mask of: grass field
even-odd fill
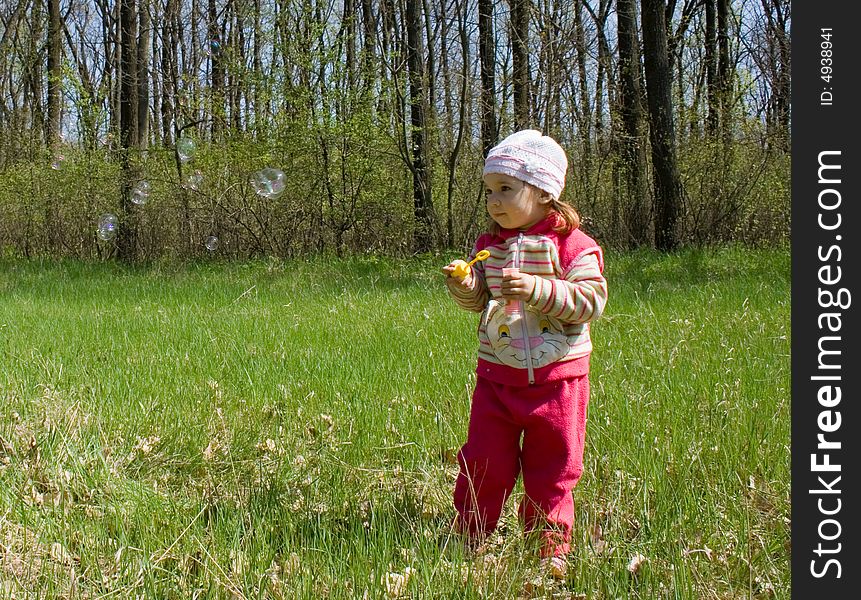
[[[455,453],[465,437],[471,388],[474,382],[476,315],[460,311],[446,295],[438,267],[454,257],[405,261],[366,259],[122,267],[117,265],[6,260],[0,269],[0,598],[590,598],[789,598],[790,535],[790,263],[788,251],[727,249],[674,254],[636,253],[606,257],[610,299],[604,317],[593,326],[592,388],[584,476],[577,489],[576,549],[565,581],[543,579],[510,502],[498,534],[482,556],[467,555],[449,531]]]

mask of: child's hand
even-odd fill
[[[468,264],[464,261],[459,259],[457,260],[453,261],[446,266],[442,268],[442,272],[448,277],[450,282],[453,282],[463,287],[468,287],[468,283],[471,278],[471,270],[468,271],[468,275],[462,279],[453,275],[458,267],[462,268]]]
[[[508,300],[521,300],[525,301],[532,295],[535,285],[535,277],[526,273],[518,272],[514,273],[505,273],[502,278],[501,291],[502,297]]]

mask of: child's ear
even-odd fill
[[[542,190],[539,202],[542,205],[548,205],[552,204],[553,200],[552,195],[548,192]]]

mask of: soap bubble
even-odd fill
[[[286,179],[284,173],[278,169],[270,168],[265,168],[251,175],[250,183],[258,195],[271,199],[275,199],[284,192],[286,184]]]
[[[200,170],[195,170],[195,171],[186,175],[184,180],[183,187],[194,191],[198,191],[203,182],[203,176]]]
[[[206,249],[212,252],[218,249],[219,245],[219,239],[215,236],[208,236],[205,241],[205,245]]]
[[[55,170],[61,169],[65,164],[65,156],[62,154],[56,154],[53,159],[51,164],[51,168]]]
[[[97,235],[102,241],[111,241],[116,237],[118,228],[118,218],[113,213],[106,213],[101,215],[98,222]]]
[[[145,180],[141,180],[134,185],[131,192],[131,200],[134,204],[141,205],[145,204],[149,200],[150,184]]]
[[[178,140],[176,147],[179,158],[182,162],[186,162],[194,157],[196,150],[196,143],[191,138],[183,137]]]
[[[209,41],[210,54],[216,54],[220,53],[222,48],[221,43],[218,39],[213,39]]]

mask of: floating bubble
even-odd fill
[[[97,235],[102,241],[111,241],[116,237],[118,228],[118,218],[113,213],[106,213],[101,215],[98,222]]]
[[[183,185],[186,189],[189,189],[194,191],[198,191],[203,182],[203,176],[200,170],[195,170],[195,171],[186,175]]]
[[[186,162],[192,159],[196,152],[196,143],[191,138],[183,137],[178,140],[176,147],[179,158],[182,162]]]
[[[258,195],[271,199],[275,199],[284,192],[286,184],[286,179],[284,173],[278,169],[270,168],[265,168],[251,175],[250,183]]]
[[[218,39],[212,39],[209,43],[210,53],[215,54],[220,53],[222,48],[221,43]]]
[[[206,249],[212,252],[218,249],[219,245],[219,239],[215,236],[208,236],[205,241],[205,245]]]
[[[65,164],[65,158],[63,154],[56,154],[53,159],[51,164],[51,168],[55,170],[61,169]]]
[[[131,192],[131,200],[134,204],[141,205],[145,204],[148,201],[150,192],[150,184],[145,180],[141,180],[134,185]]]

